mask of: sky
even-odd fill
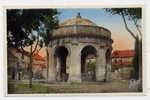
[[[59,7],[58,12],[60,12],[60,15],[58,16],[59,22],[62,22],[68,19],[70,19],[76,17],[77,13],[80,13],[81,17],[84,18],[88,19],[95,23],[99,26],[101,26],[105,28],[106,28],[111,31],[111,36],[114,42],[113,41],[112,47],[113,45],[113,50],[125,50],[134,49],[134,40],[132,36],[128,33],[124,26],[123,20],[121,16],[119,15],[112,15],[104,10],[105,9],[99,8],[60,8]],[[132,22],[130,21],[128,21],[128,24],[131,30],[133,30],[133,32],[136,32]],[[43,52],[42,50],[41,52]]]

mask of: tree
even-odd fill
[[[136,53],[135,54],[133,61],[133,66],[139,66],[138,62],[139,64],[139,59],[141,58],[139,58],[141,54],[138,54],[141,53],[141,51],[140,51],[141,49],[138,49],[138,45],[140,41],[136,40],[135,43],[135,52],[140,52],[139,53]],[[139,68],[135,67],[134,70],[133,77],[134,79],[138,79],[139,77]]]
[[[40,38],[40,30],[41,24],[44,20],[45,22],[45,17],[50,15],[51,14],[51,10],[49,9],[13,9],[15,10],[12,9],[8,10],[7,11],[7,31],[8,47],[14,47],[20,49],[24,52],[25,52],[24,46],[25,47],[30,47],[30,51],[29,54],[30,58],[29,75],[29,86],[31,89],[32,85],[32,73],[33,75],[32,68],[32,56],[36,53],[38,53],[41,49],[43,44],[41,39]],[[38,46],[40,47],[38,50]],[[34,45],[36,46],[33,46]]]
[[[49,54],[48,47],[49,43],[52,39],[52,34],[54,29],[58,28],[58,16],[57,15],[59,14],[56,9],[51,9],[51,14],[47,15],[49,16],[44,16],[43,25],[44,26],[40,28],[42,28],[42,30],[40,34],[42,37],[43,41],[45,45],[46,56],[47,60],[47,82],[48,80],[49,65]]]
[[[139,71],[134,73],[134,78],[136,79],[140,79],[141,81],[142,75],[142,33],[140,29],[141,26],[140,23],[142,16],[142,9],[140,8],[106,8],[108,9],[104,9],[108,12],[112,14],[112,15],[117,14],[121,16],[125,25],[125,27],[126,29],[135,40],[135,56],[133,62],[134,67],[135,71]],[[127,23],[127,19],[128,20],[133,22],[135,27],[137,31],[135,34],[129,27]],[[139,73],[138,75],[136,74]]]

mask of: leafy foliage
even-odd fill
[[[142,18],[142,9],[140,8],[106,8],[106,11],[111,13],[113,15],[115,14],[122,15],[120,14],[124,13],[124,15],[128,17],[129,20],[136,20],[134,19],[138,20]]]
[[[54,29],[58,28],[58,14],[59,14],[56,9],[53,9],[49,15],[48,16],[44,16],[43,23],[42,21],[43,27],[41,27],[41,31],[40,35],[41,35],[44,42],[46,46],[48,45],[52,37],[52,33]]]
[[[41,31],[41,27],[40,29],[42,23],[46,23],[46,21],[52,24],[46,24],[47,28],[53,28],[56,23],[55,22],[56,16],[55,18],[54,14],[57,13],[56,9],[10,9],[8,10],[7,11],[7,32],[8,46],[11,47],[17,47],[24,46],[22,47],[28,46],[34,43],[34,42],[37,38],[37,33],[38,35]]]
[[[140,37],[138,36],[142,37],[142,34],[140,29],[141,27],[140,22],[141,24],[142,12],[142,8],[108,8],[104,10],[106,10],[106,11],[113,15],[116,14],[120,15],[121,16],[122,16],[124,24],[125,24],[125,27],[126,29],[134,39],[137,39],[137,36]],[[133,22],[135,27],[137,31],[136,33],[131,30],[128,26],[126,18],[128,18],[128,20]]]
[[[87,65],[88,71],[90,71],[95,72],[96,64],[96,62],[89,61]]]
[[[10,9],[8,10],[7,11],[7,31],[8,47],[12,47],[21,48],[23,52],[24,50],[25,52],[24,47],[26,46],[30,46],[30,50],[29,54],[30,58],[29,72],[29,86],[31,89],[32,85],[32,79],[33,75],[32,68],[32,56],[34,53],[38,53],[41,49],[43,45],[43,41],[40,37],[43,31],[42,30],[42,25],[47,28],[46,32],[49,33],[49,28],[52,28],[56,26],[54,25],[58,23],[54,20],[57,18],[55,15],[57,12],[57,10],[55,9],[14,9]],[[44,40],[44,42],[46,41],[47,45],[49,41],[45,40]],[[45,36],[46,38],[44,39],[48,39],[49,36]],[[37,50],[37,47],[40,46],[40,49]],[[35,46],[32,45],[35,43]],[[50,34],[45,34],[48,35]],[[51,24],[48,24],[49,23]]]

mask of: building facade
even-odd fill
[[[115,50],[117,51],[113,51],[112,56],[112,65],[117,66],[125,66],[132,65],[132,63],[134,56],[135,53],[134,50]]]
[[[8,53],[7,51],[8,58],[7,56],[8,60],[8,78],[11,80],[28,80],[29,78],[29,69],[30,65],[29,67],[30,59],[29,52],[26,52],[19,49],[13,48],[8,48]],[[32,59],[33,62],[32,63],[33,78],[36,79],[46,79],[46,75],[47,71],[45,70],[47,70],[45,64],[46,63],[44,58],[38,54],[33,54]]]
[[[134,69],[132,65],[135,52],[134,50],[115,50],[114,52],[113,50],[112,57],[112,72],[111,79],[115,80],[115,79],[119,80],[118,79],[128,80],[132,78],[133,76]]]
[[[8,68],[7,66],[8,70],[8,78],[13,80],[17,80],[28,79],[28,73],[27,75],[28,71],[29,61],[29,56],[27,52],[24,52],[19,49],[13,48],[8,48],[8,53],[7,51],[8,58],[7,56],[8,60]]]
[[[111,69],[111,58],[112,44],[113,42],[111,38],[111,32],[105,28],[97,26],[96,24],[89,20],[81,17],[79,13],[78,14],[75,18],[69,19],[61,23],[60,22],[60,27],[53,32],[52,36],[52,40],[49,44],[49,71],[48,80],[53,82],[57,81],[76,82],[83,82],[84,76],[83,74],[88,73],[85,69],[86,69],[85,63],[86,61],[86,57],[91,54],[95,56],[96,58],[96,66],[94,71],[95,73],[93,77],[95,77],[95,80],[90,80],[93,81],[100,81],[109,80],[110,73]]]

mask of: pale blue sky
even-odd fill
[[[110,26],[106,23],[110,22],[111,23],[115,23],[116,25],[116,21],[118,21],[118,19],[120,20],[119,21],[122,21],[118,18],[121,18],[120,17],[119,15],[111,16],[103,10],[105,9],[93,8],[73,8],[71,9],[58,9],[59,13],[60,11],[61,13],[59,17],[60,21],[64,21],[66,19],[72,18],[76,16],[79,11],[81,15],[81,16],[85,18],[89,19],[96,23],[96,24],[100,25],[104,24],[102,25]]]
[[[125,29],[123,21],[121,17],[122,16],[117,15],[113,15],[113,16],[106,12],[104,9],[100,8],[61,8],[63,9],[58,9],[58,10],[61,14],[60,13],[59,18],[60,22],[63,22],[64,20],[72,18],[76,16],[79,11],[80,13],[80,15],[84,18],[90,19],[91,21],[95,23],[99,26],[105,27],[105,28],[109,29],[112,33],[112,38],[114,41],[113,45],[114,49],[114,50],[119,49],[133,49],[134,47],[134,41],[133,39]],[[130,26],[133,31],[134,29],[132,23],[129,23],[129,27]]]

